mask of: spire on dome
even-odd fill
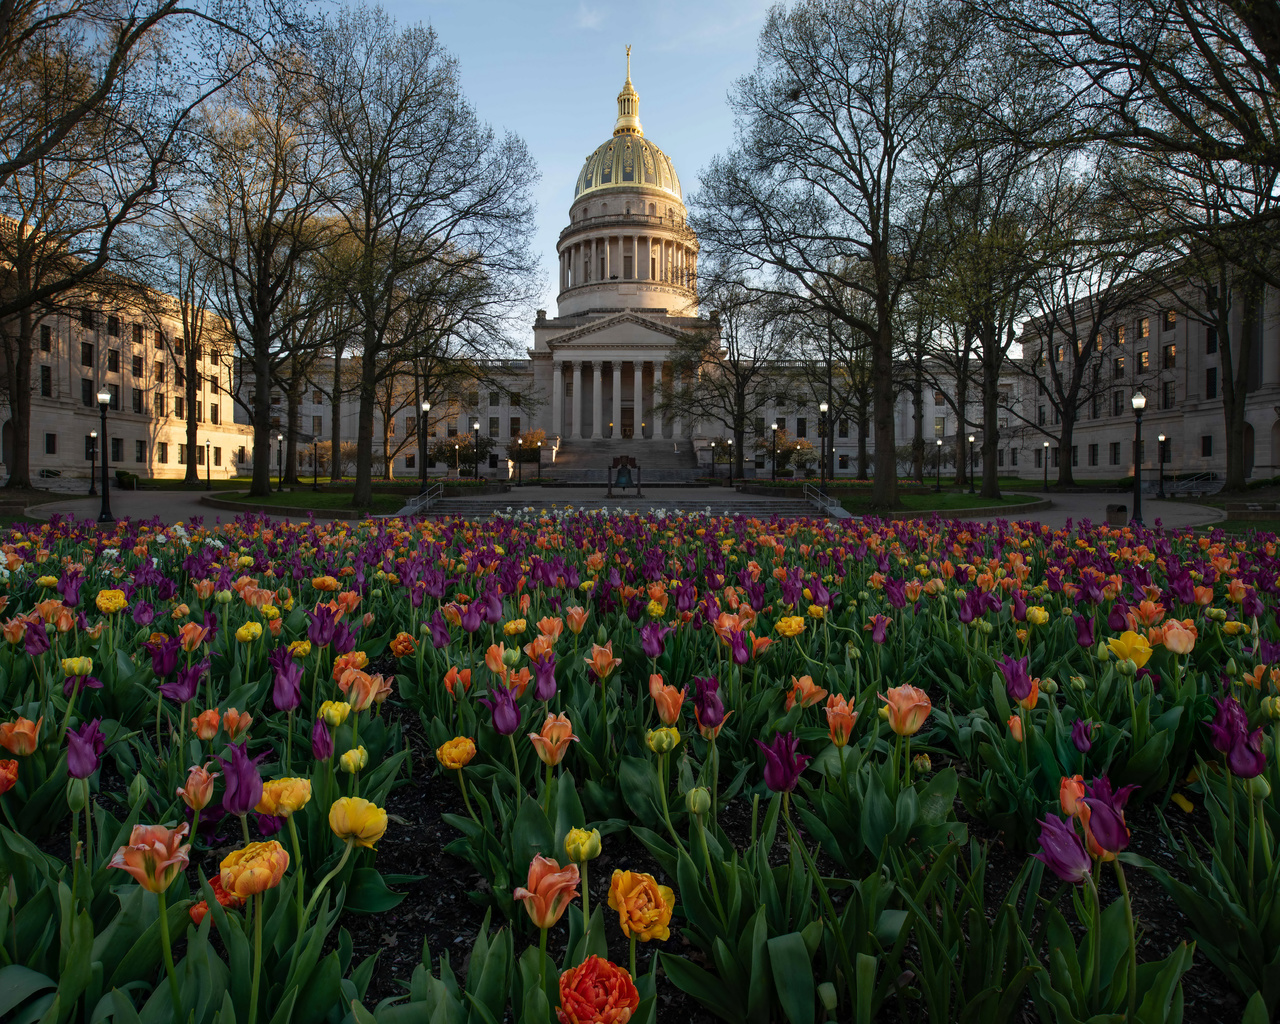
[[[629,44],[626,49],[627,70],[626,81],[617,99],[618,105],[618,114],[613,134],[617,136],[623,134],[631,134],[642,136],[643,132],[638,115],[638,95],[632,85],[630,73],[630,63],[631,47]]]

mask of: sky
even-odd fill
[[[499,130],[510,130],[524,138],[540,175],[533,191],[538,210],[533,246],[539,258],[543,299],[536,304],[555,316],[555,246],[560,230],[567,224],[574,183],[587,155],[611,136],[617,109],[616,98],[626,78],[625,46],[632,45],[632,82],[640,98],[639,114],[645,134],[672,158],[686,199],[697,189],[700,171],[733,144],[734,124],[726,98],[735,81],[754,68],[757,38],[770,5],[764,0],[646,0],[636,4],[575,0],[381,0],[399,23],[428,22],[459,61],[464,92],[481,117]]]

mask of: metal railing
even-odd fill
[[[437,482],[413,497],[398,511],[397,516],[419,515],[425,513],[437,501],[443,496],[443,483]]]
[[[842,504],[838,499],[828,496],[818,486],[806,483],[803,489],[804,499],[830,515],[841,517],[845,515]]]
[[[1222,482],[1216,472],[1207,471],[1188,477],[1181,477],[1175,480],[1167,478],[1164,483],[1164,492],[1166,496],[1193,494],[1205,495],[1215,493],[1221,489]],[[1159,483],[1158,477],[1149,470],[1144,470],[1143,492],[1153,494],[1158,493]],[[1148,479],[1149,474],[1152,478]]]

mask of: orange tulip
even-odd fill
[[[489,671],[500,677],[505,681],[508,669],[504,661],[504,656],[506,652],[505,644],[491,644],[485,652],[485,663]]]
[[[571,741],[576,742],[579,738],[574,735],[571,722],[565,714],[561,713],[556,715],[548,715],[539,733],[528,733],[529,738],[533,744],[537,755],[544,764],[552,766],[560,764]]]
[[[362,651],[352,651],[335,658],[332,676],[333,680],[341,685],[341,679],[344,673],[352,669],[361,670],[368,666],[368,658],[366,653]]]
[[[398,657],[405,657],[414,654],[416,650],[416,643],[413,637],[406,632],[401,631],[397,635],[391,642],[390,647],[392,654]]]
[[[1022,743],[1024,738],[1023,731],[1023,725],[1021,717],[1017,714],[1012,714],[1006,723],[1010,734],[1016,742]]]
[[[183,651],[192,652],[206,640],[210,632],[205,626],[195,623],[186,623],[181,627],[179,635],[181,636]]]
[[[514,898],[525,902],[525,908],[536,927],[546,930],[556,924],[572,900],[578,896],[579,870],[577,865],[572,863],[563,868],[554,860],[538,854],[530,864],[526,886],[516,888],[513,893]]]
[[[215,584],[213,580],[206,579],[197,581],[193,584],[193,589],[199,599],[203,600],[207,600],[213,595],[215,588]]]
[[[540,634],[522,648],[524,652],[529,658],[540,658],[545,655],[553,652],[555,641],[550,635]]]
[[[650,694],[655,703],[660,720],[664,726],[673,726],[678,722],[686,693],[686,689],[677,690],[672,686],[666,685],[661,674],[654,674],[650,675],[649,686]]]
[[[354,712],[359,712],[371,707],[381,682],[381,676],[375,677],[358,669],[348,669],[337,684]]]
[[[199,765],[190,767],[185,786],[177,789],[176,794],[186,805],[194,810],[202,810],[211,802],[214,785],[214,779],[218,777],[219,773],[211,773]]]
[[[361,599],[361,595],[353,591],[345,591],[338,594],[336,598],[338,605],[344,613],[351,614],[359,606]]]
[[[751,654],[753,660],[759,659],[775,641],[771,638],[767,637],[757,637],[754,632],[750,632],[750,637],[752,649]]]
[[[0,760],[0,795],[6,792],[16,784],[18,777],[18,761],[10,759],[8,760]]]
[[[587,621],[588,614],[585,609],[575,606],[566,610],[565,617],[569,629],[576,635],[580,635]]]
[[[558,617],[544,617],[538,621],[537,625],[541,635],[548,637],[553,643],[557,641],[561,635],[564,627],[564,623],[562,619]]]
[[[527,666],[509,673],[505,680],[508,689],[512,691],[517,700],[521,699],[532,677],[531,671]]]
[[[843,747],[848,744],[852,730],[858,717],[858,713],[851,711],[848,702],[843,695],[833,694],[827,697],[827,704],[824,710],[828,721],[830,739],[835,746]]]
[[[469,691],[471,684],[471,670],[468,669],[460,671],[457,666],[452,666],[444,678],[444,683],[451,697],[455,695],[455,685],[460,683],[464,692]]]
[[[927,692],[908,684],[889,689],[888,694],[877,694],[887,702],[881,713],[886,715],[893,732],[901,736],[910,736],[918,733],[933,708]]]
[[[3,629],[3,635],[6,641],[11,644],[16,645],[23,642],[28,624],[27,620],[22,617],[15,617],[4,624]]]
[[[191,846],[182,842],[190,827],[184,823],[172,830],[159,825],[133,827],[128,845],[119,847],[108,866],[124,870],[133,876],[142,887],[153,893],[162,893],[188,865]]]
[[[242,737],[250,728],[253,720],[251,715],[246,712],[240,712],[233,707],[223,714],[222,725],[228,736],[228,742],[234,743]]]
[[[290,861],[288,852],[275,840],[263,842],[254,842],[227,855],[220,863],[220,882],[225,891],[241,899],[259,894],[278,885]]]
[[[43,717],[34,722],[20,716],[16,721],[9,723],[0,723],[0,745],[13,754],[23,756],[32,754],[37,747]]]
[[[1060,805],[1063,813],[1069,817],[1075,817],[1083,805],[1080,802],[1086,794],[1085,785],[1082,775],[1077,774],[1073,776],[1064,776],[1060,783]]]
[[[221,717],[218,708],[212,708],[191,719],[192,732],[202,741],[212,741],[217,734],[221,725]]]
[[[1194,649],[1197,638],[1197,632],[1194,627],[1189,629],[1177,620],[1170,620],[1165,626],[1163,632],[1163,642],[1167,649],[1177,655],[1184,655],[1189,653]]]
[[[807,708],[819,703],[828,695],[828,691],[816,685],[808,674],[798,678],[794,676],[791,677],[792,687],[788,695],[785,708],[790,711],[798,698],[801,702],[803,708]]]
[[[605,680],[621,662],[622,658],[614,658],[612,648],[612,641],[608,641],[604,646],[593,644],[591,654],[582,660],[592,669],[600,680]]]

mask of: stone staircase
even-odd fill
[[[558,496],[553,489],[542,489],[538,496],[521,494],[518,490],[503,495],[475,496],[441,499],[431,507],[429,515],[481,520],[496,514],[515,514],[527,510],[533,514],[571,508],[578,511],[613,510],[646,514],[652,510],[689,514],[710,512],[714,516],[745,516],[759,518],[827,518],[822,511],[802,500],[796,499],[747,496],[731,490],[709,487],[692,493],[676,494],[656,490],[642,498],[628,497],[607,498],[601,493],[589,496],[567,493]]]
[[[615,457],[626,455],[634,458],[640,466],[642,484],[692,482],[699,474],[692,442],[686,438],[675,441],[671,439],[615,439],[597,440],[579,439],[563,440],[554,465],[543,464],[543,474],[571,484],[606,484],[608,469]]]

